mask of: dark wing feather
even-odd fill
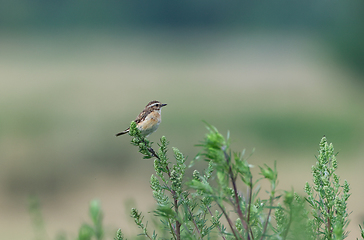
[[[151,109],[144,109],[137,117],[134,121],[138,124],[139,123],[145,120],[145,119],[151,111]],[[129,132],[129,128],[128,128],[122,132],[116,134],[116,136],[119,136],[125,134]],[[151,104],[153,102],[152,100]],[[148,103],[147,107],[149,105]]]
[[[139,123],[143,121],[144,121],[147,116],[151,111],[149,110],[144,109],[137,117],[134,121],[138,124]]]

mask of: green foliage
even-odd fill
[[[92,240],[90,239],[102,240],[103,238],[104,232],[102,224],[102,220],[103,216],[100,202],[97,200],[93,200],[90,202],[89,209],[89,214],[92,221],[92,224],[85,223],[80,227],[78,236],[78,240]]]
[[[102,224],[103,213],[102,213],[100,201],[96,200],[91,200],[89,207],[89,213],[92,223],[93,224],[83,223],[79,229],[78,233],[77,240],[100,240],[104,239],[104,228]],[[47,235],[45,230],[44,223],[40,207],[40,203],[39,199],[35,197],[31,197],[29,200],[29,210],[36,235],[35,240],[45,240],[50,238]],[[55,240],[66,240],[67,238],[65,233],[61,233],[56,236]],[[121,231],[118,231],[116,240],[124,240],[123,235]]]
[[[349,222],[348,218],[347,201],[350,195],[349,191],[350,189],[348,182],[345,180],[343,185],[341,185],[338,177],[335,172],[338,166],[334,149],[332,143],[328,144],[325,137],[322,137],[320,144],[319,154],[317,157],[316,165],[312,167],[312,171],[314,179],[313,180],[314,185],[312,187],[306,182],[305,191],[309,197],[306,198],[312,210],[311,213],[313,217],[311,221],[311,226],[318,236],[322,236],[325,239],[344,239],[348,234],[345,230]]]
[[[122,229],[118,229],[116,233],[116,238],[115,236],[114,240],[126,240],[128,239],[124,238],[123,234],[121,230]]]
[[[158,154],[153,150],[150,143],[140,135],[136,126],[132,124],[130,134],[133,138],[131,143],[139,147],[139,151],[147,158],[155,157],[154,165],[156,174],[151,176],[150,183],[157,206],[153,212],[155,218],[159,219],[163,235],[169,234],[167,238],[178,239],[283,239],[343,239],[346,235],[345,228],[348,224],[346,202],[349,196],[349,186],[346,181],[343,186],[342,196],[338,198],[340,186],[338,177],[334,174],[337,164],[332,145],[328,145],[324,137],[320,144],[320,154],[316,166],[313,170],[315,190],[327,195],[321,197],[324,201],[316,201],[307,183],[306,187],[308,198],[302,198],[293,191],[283,191],[277,190],[278,174],[275,163],[273,168],[267,165],[259,166],[261,178],[253,181],[252,167],[244,157],[244,151],[240,153],[232,152],[229,146],[229,136],[225,139],[214,126],[206,124],[208,132],[203,140],[198,146],[202,148],[201,153],[194,159],[203,159],[209,164],[203,174],[194,169],[191,179],[185,181],[185,159],[182,153],[177,149],[173,148],[175,163],[170,163],[167,154],[167,147],[168,143],[165,137],[161,137]],[[133,208],[132,215],[137,225],[142,229],[143,235],[150,239],[166,239],[159,237],[154,230],[153,235],[149,235],[147,228],[142,222],[143,217]],[[270,187],[266,198],[261,196],[259,185],[261,181],[268,181]],[[328,218],[331,224],[330,230],[325,231],[321,224],[327,226]],[[306,202],[309,202],[312,212],[306,210]],[[329,206],[330,210],[325,212]]]
[[[361,236],[364,240],[364,230],[361,225],[359,225],[361,232]]]
[[[170,162],[168,154],[168,142],[164,136],[160,139],[159,148],[157,152],[151,147],[152,143],[142,136],[135,123],[131,123],[129,134],[133,137],[131,143],[139,148],[139,152],[143,154],[145,158],[155,158],[154,163],[155,174],[151,176],[150,183],[157,206],[153,211],[153,222],[157,223],[156,230],[148,231],[148,222],[143,221],[145,217],[135,208],[131,208],[131,216],[145,238],[152,240],[163,239],[171,239],[175,240],[186,239],[222,239],[226,240],[235,239],[251,240],[255,239],[286,240],[322,240],[343,239],[348,235],[346,228],[349,222],[348,216],[347,201],[350,195],[347,180],[342,185],[335,171],[338,166],[334,149],[332,144],[328,144],[324,136],[321,140],[316,165],[312,167],[313,179],[313,187],[307,182],[305,188],[308,197],[301,197],[292,190],[284,191],[277,189],[278,174],[275,162],[273,168],[267,165],[259,166],[261,177],[253,181],[252,167],[244,156],[244,151],[240,153],[232,152],[229,146],[229,135],[225,138],[213,126],[206,124],[208,132],[202,142],[198,145],[202,150],[195,159],[204,159],[208,164],[207,169],[202,173],[194,169],[192,176],[188,178],[186,174],[185,156],[176,148],[172,148],[175,163]],[[89,212],[92,224],[85,223],[79,228],[78,240],[103,239],[105,230],[102,225],[102,213],[100,204],[96,199],[90,202]],[[36,229],[44,229],[38,201],[33,199],[29,207]],[[266,195],[261,195],[259,186],[261,181],[266,181],[270,184]],[[126,240],[119,228],[113,240]],[[360,225],[361,235],[364,240],[364,231]],[[44,235],[39,235],[38,240],[45,239]],[[65,240],[65,236],[58,237]]]
[[[149,159],[153,157],[151,150],[151,148],[152,150],[150,141],[143,137],[140,132],[137,128],[137,124],[133,121],[132,120],[130,127],[129,135],[133,136],[133,138],[131,142],[134,145],[139,147],[139,152],[143,154],[144,155],[144,159]]]

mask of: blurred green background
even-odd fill
[[[105,212],[105,224],[111,232],[119,226],[128,233],[136,231],[129,219],[129,210],[123,206],[132,200],[146,214],[154,204],[148,182],[153,170],[153,162],[142,160],[136,148],[130,145],[130,136],[114,137],[115,133],[126,128],[150,100],[158,100],[169,105],[163,109],[163,121],[157,132],[149,137],[155,143],[163,135],[191,160],[200,151],[195,145],[205,136],[204,120],[215,126],[225,135],[229,130],[235,151],[246,149],[248,154],[255,150],[250,162],[254,165],[265,163],[271,166],[277,159],[280,183],[279,188],[287,190],[292,187],[302,194],[305,181],[311,181],[311,170],[321,137],[325,135],[338,152],[339,174],[351,184],[352,192],[349,202],[351,240],[359,236],[358,224],[364,221],[363,197],[364,111],[364,1],[285,1],[263,2],[202,0],[196,1],[139,0],[133,1],[44,1],[17,0],[13,1],[0,1],[0,199],[0,239],[35,239],[27,207],[27,198],[32,195],[38,196],[41,202],[48,236],[52,240],[60,231],[66,231],[69,237],[74,238],[81,223],[87,220],[88,202],[94,198],[100,199]]]

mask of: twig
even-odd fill
[[[147,148],[150,153],[155,157],[160,160],[162,160],[160,158],[156,153],[153,148],[149,147],[151,148]]]
[[[174,200],[174,207],[176,215],[177,217],[178,213],[178,200],[176,192],[174,190],[170,189],[170,191]],[[176,240],[180,240],[180,230],[181,224],[177,219],[176,222],[176,227],[175,231],[176,235]],[[160,157],[157,154],[152,147],[148,148],[147,148],[150,153],[159,160],[161,161]],[[168,177],[171,178],[171,174],[168,165],[166,167]],[[144,143],[147,145],[145,142]]]
[[[187,204],[187,207],[188,211],[191,216],[192,221],[197,231],[200,236],[201,240],[202,238],[202,236],[200,230],[199,230],[197,225],[193,216],[193,214],[191,210]]]
[[[290,210],[289,217],[289,221],[286,229],[284,233],[283,238],[285,240],[287,238],[288,232],[292,222],[292,207]]]
[[[249,197],[247,217],[247,223],[249,227],[250,225],[250,218],[252,197],[252,190],[253,186],[252,181],[252,176],[250,177],[249,188]],[[250,230],[251,238],[254,239],[253,233],[251,227]]]
[[[220,225],[218,225],[219,230],[221,234],[221,237],[225,240],[227,239],[222,235],[222,230]],[[207,205],[206,207],[208,210],[211,216],[213,217],[213,215],[209,207]]]
[[[229,157],[224,148],[223,152],[228,165],[229,165],[229,175],[233,186],[235,201],[237,212],[241,221],[244,226],[245,230],[247,233],[247,239],[250,240],[249,231],[248,225],[244,219],[244,217],[241,208],[238,194],[236,184],[236,177],[234,176],[230,162],[230,157]]]
[[[262,234],[261,238],[259,239],[262,240],[263,240],[267,227],[269,220],[270,215],[271,213],[273,202],[273,198],[271,195],[270,200],[270,206],[267,217],[264,228]]]
[[[173,234],[172,235],[174,240],[176,240],[176,235],[177,235],[175,229],[174,229],[172,224],[169,218],[168,217],[168,221],[171,231],[172,232],[176,234]]]
[[[216,201],[217,204],[223,213],[231,229],[231,230],[235,237],[235,239],[239,239],[233,227],[233,222],[232,224],[231,220],[222,206]],[[238,232],[239,236],[241,235]],[[241,239],[243,239],[242,236]]]

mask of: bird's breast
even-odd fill
[[[145,118],[145,120],[138,123],[138,129],[141,131],[143,135],[148,135],[153,132],[156,131],[161,121],[161,115],[159,112],[155,111],[151,113]]]

